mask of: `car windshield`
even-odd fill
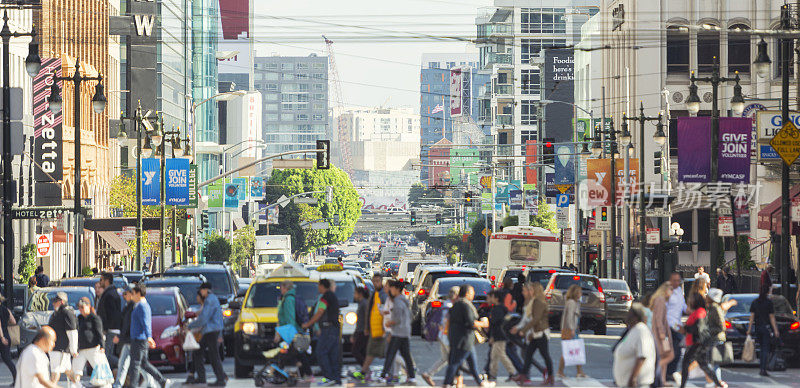
[[[165,273],[166,276],[180,276],[203,275],[207,281],[212,285],[212,292],[219,297],[225,295],[230,295],[235,293],[231,286],[227,272],[221,271],[195,272],[180,271],[180,272]],[[192,300],[194,300],[194,296],[192,296]]]
[[[422,263],[414,262],[411,262],[407,263],[407,272],[409,273],[413,273],[415,268]]]
[[[197,300],[197,293],[200,283],[194,283],[196,282],[188,283],[179,283],[171,284],[159,282],[156,286],[165,287],[177,287],[180,293],[184,298],[187,304],[191,306],[199,305],[199,302]]]
[[[400,265],[400,263],[398,262],[393,262],[389,264],[389,268],[393,270],[398,270]]]
[[[555,283],[555,288],[561,290],[566,290],[574,284],[578,284],[583,290],[594,291],[598,291],[598,280],[595,278],[590,276],[570,275],[563,275],[557,277]]]
[[[265,282],[261,283],[256,283],[251,286],[247,299],[245,303],[245,308],[274,308],[278,306],[278,302],[281,296],[280,289],[280,282]],[[307,306],[312,306],[315,302],[319,294],[318,293],[317,283],[311,282],[296,282],[294,286],[297,297],[301,298]]]
[[[259,264],[271,264],[282,263],[286,260],[284,260],[284,255],[282,254],[260,254],[259,257]]]
[[[734,299],[737,301],[736,305],[731,307],[728,311],[729,314],[750,314],[750,307],[758,295],[752,294],[742,294],[736,295],[734,294],[725,300]],[[793,312],[790,304],[785,297],[778,295],[770,295],[770,299],[773,303],[774,309],[776,315],[785,315],[792,316]]]
[[[475,290],[475,296],[478,297],[485,298],[490,291],[492,290],[491,283],[476,278],[475,280],[466,281],[462,280],[456,280],[444,279],[439,282],[438,290],[437,294],[441,297],[447,295],[450,289],[457,286],[462,286],[468,284],[472,286]]]
[[[364,262],[358,262],[358,263],[362,268],[367,270],[370,269],[371,265],[371,263],[366,261],[362,261]]]
[[[153,294],[147,293],[146,299],[151,308],[153,316],[162,316],[177,315],[177,307],[174,295],[170,294]]]
[[[340,307],[344,307],[353,302],[354,300],[355,286],[352,281],[336,281],[336,287],[334,292],[339,302]]]
[[[54,290],[55,291],[37,292],[32,295],[29,302],[27,310],[31,312],[49,311],[53,311],[52,301],[55,297],[58,291]],[[77,302],[83,297],[87,297],[94,303],[93,295],[87,291],[81,291],[74,290],[70,291],[63,291],[67,293],[68,304],[77,310]]]
[[[623,281],[608,279],[602,280],[602,286],[605,290],[620,291],[628,292],[629,290],[627,283]]]
[[[511,279],[514,282],[516,282],[519,276],[523,271],[521,270],[507,270],[504,275],[502,280],[503,282],[507,279]]]
[[[530,282],[539,282],[544,287],[546,287],[552,275],[552,274],[556,272],[555,270],[548,270],[544,271],[529,271],[527,279]]]

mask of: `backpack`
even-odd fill
[[[708,321],[708,317],[705,318],[701,318],[696,321],[693,336],[693,342],[699,344],[707,345],[715,340],[711,335],[709,328]]]
[[[433,342],[437,341],[440,333],[442,329],[442,322],[445,315],[448,309],[442,307],[440,308],[434,309],[430,312],[426,318],[423,337],[426,341]]]
[[[295,297],[295,318],[298,325],[301,325],[309,321],[309,317],[308,308],[303,299]]]

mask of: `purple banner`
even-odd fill
[[[752,118],[722,117],[719,123],[719,142],[718,165],[718,175],[719,181],[733,183],[749,183],[752,122]]]
[[[678,180],[684,182],[699,182],[704,183],[709,181],[711,169],[710,151],[711,145],[711,117],[678,117],[678,124],[677,132],[678,140]]]

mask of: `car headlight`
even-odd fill
[[[180,326],[178,325],[175,325],[165,328],[160,337],[161,339],[165,339],[174,337],[178,335],[180,331]]]
[[[357,321],[357,316],[355,312],[348,312],[345,316],[345,322],[350,325],[355,325]]]
[[[232,310],[230,309],[225,309],[222,311],[223,317],[227,318],[232,316]]]
[[[257,330],[257,324],[253,322],[246,322],[242,324],[242,329],[243,333],[248,335],[252,335],[256,334]]]

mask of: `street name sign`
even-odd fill
[[[782,125],[781,129],[777,132],[770,142],[770,144],[780,156],[787,165],[791,165],[800,155],[800,131],[790,120]]]
[[[646,211],[646,216],[649,217],[671,217],[671,210],[667,208],[660,207],[656,207],[654,208],[647,208]]]

